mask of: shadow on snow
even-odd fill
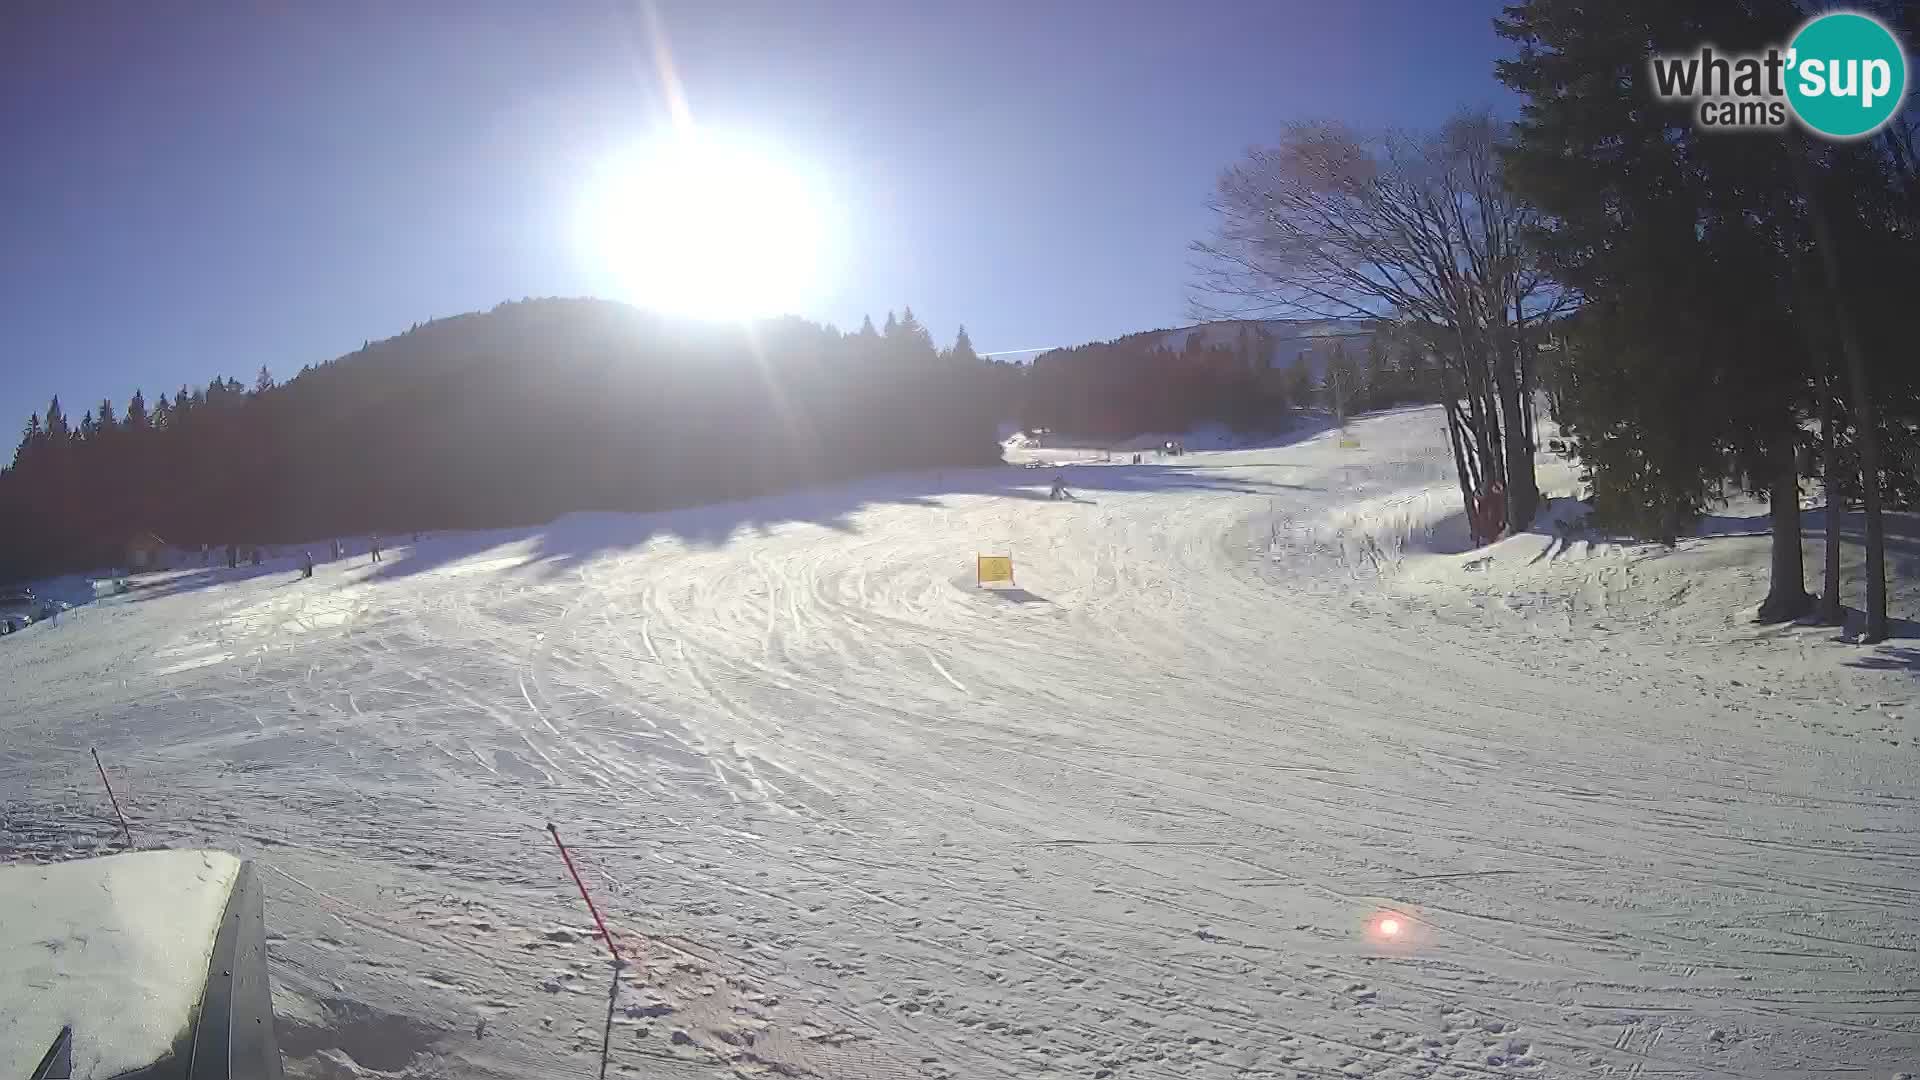
[[[1008,465],[885,474],[762,497],[665,511],[635,513],[586,511],[569,514],[545,525],[444,534],[390,550],[371,576],[375,580],[392,580],[430,571],[495,548],[513,544],[532,544],[527,561],[549,577],[569,573],[609,552],[637,548],[662,537],[700,548],[718,548],[740,535],[764,535],[781,525],[803,523],[843,532],[856,532],[855,515],[871,506],[890,505],[940,508],[945,499],[966,496],[1009,498],[1061,506],[1098,504],[1095,494],[1121,495],[1186,490],[1265,495],[1287,490],[1318,490],[1301,485],[1210,474],[1203,464],[1068,464],[1036,469]],[[1062,478],[1074,498],[1050,501],[1048,493],[1055,476]]]

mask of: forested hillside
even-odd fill
[[[0,579],[115,563],[129,538],[150,530],[174,545],[292,541],[331,534],[531,523],[579,509],[648,510],[750,496],[875,470],[996,461],[994,430],[999,408],[987,369],[964,338],[941,351],[911,314],[851,334],[794,319],[749,326],[679,322],[604,300],[541,299],[435,321],[310,369],[280,385],[262,368],[249,386],[224,375],[199,388],[92,405],[79,420],[57,399],[29,420],[11,467],[0,475]]]
[[[1437,400],[1438,378],[1423,349],[1379,327],[1345,338],[1276,338],[1286,323],[1211,323],[1181,331],[1148,331],[1113,340],[1046,352],[1035,358],[1020,390],[1018,414],[1027,428],[1052,428],[1087,436],[1124,437],[1144,432],[1184,431],[1200,423],[1219,422],[1247,430],[1275,430],[1287,427],[1296,408],[1322,408],[1345,415],[1412,402]]]

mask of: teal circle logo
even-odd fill
[[[1815,132],[1833,138],[1851,138],[1871,134],[1889,120],[1905,98],[1907,62],[1896,37],[1876,19],[1849,11],[1822,15],[1806,23],[1790,43],[1786,92],[1789,104],[1802,123]]]

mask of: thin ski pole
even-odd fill
[[[624,965],[624,961],[619,952],[571,857],[554,824],[550,822],[546,826],[552,836],[569,872],[576,884],[617,966]]]
[[[119,806],[115,795],[105,772],[96,748],[90,747],[90,751],[111,803],[124,833],[128,849],[133,850],[134,844],[128,824]]]

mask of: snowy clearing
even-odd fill
[[[656,515],[576,515],[540,529],[440,537],[324,566],[306,582],[289,565],[160,575],[0,643],[0,858],[50,859],[112,849],[118,835],[86,750],[100,748],[142,846],[214,846],[256,859],[263,879],[282,1046],[291,1076],[594,1076],[608,1020],[616,1076],[1079,1077],[1887,1076],[1920,1060],[1919,652],[1910,640],[1864,650],[1822,628],[1749,625],[1764,586],[1764,536],[1690,540],[1675,552],[1530,534],[1459,554],[1457,500],[1436,409],[1409,409],[1318,432],[1265,447],[1062,467],[1074,501],[1048,502],[1049,471],[1010,468],[901,475],[765,500]],[[636,955],[609,1013],[606,955],[543,828],[559,824],[623,947]],[[1916,540],[1909,522],[1890,541],[1895,615],[1915,617]],[[1013,554],[1018,588],[975,589],[974,554]]]

